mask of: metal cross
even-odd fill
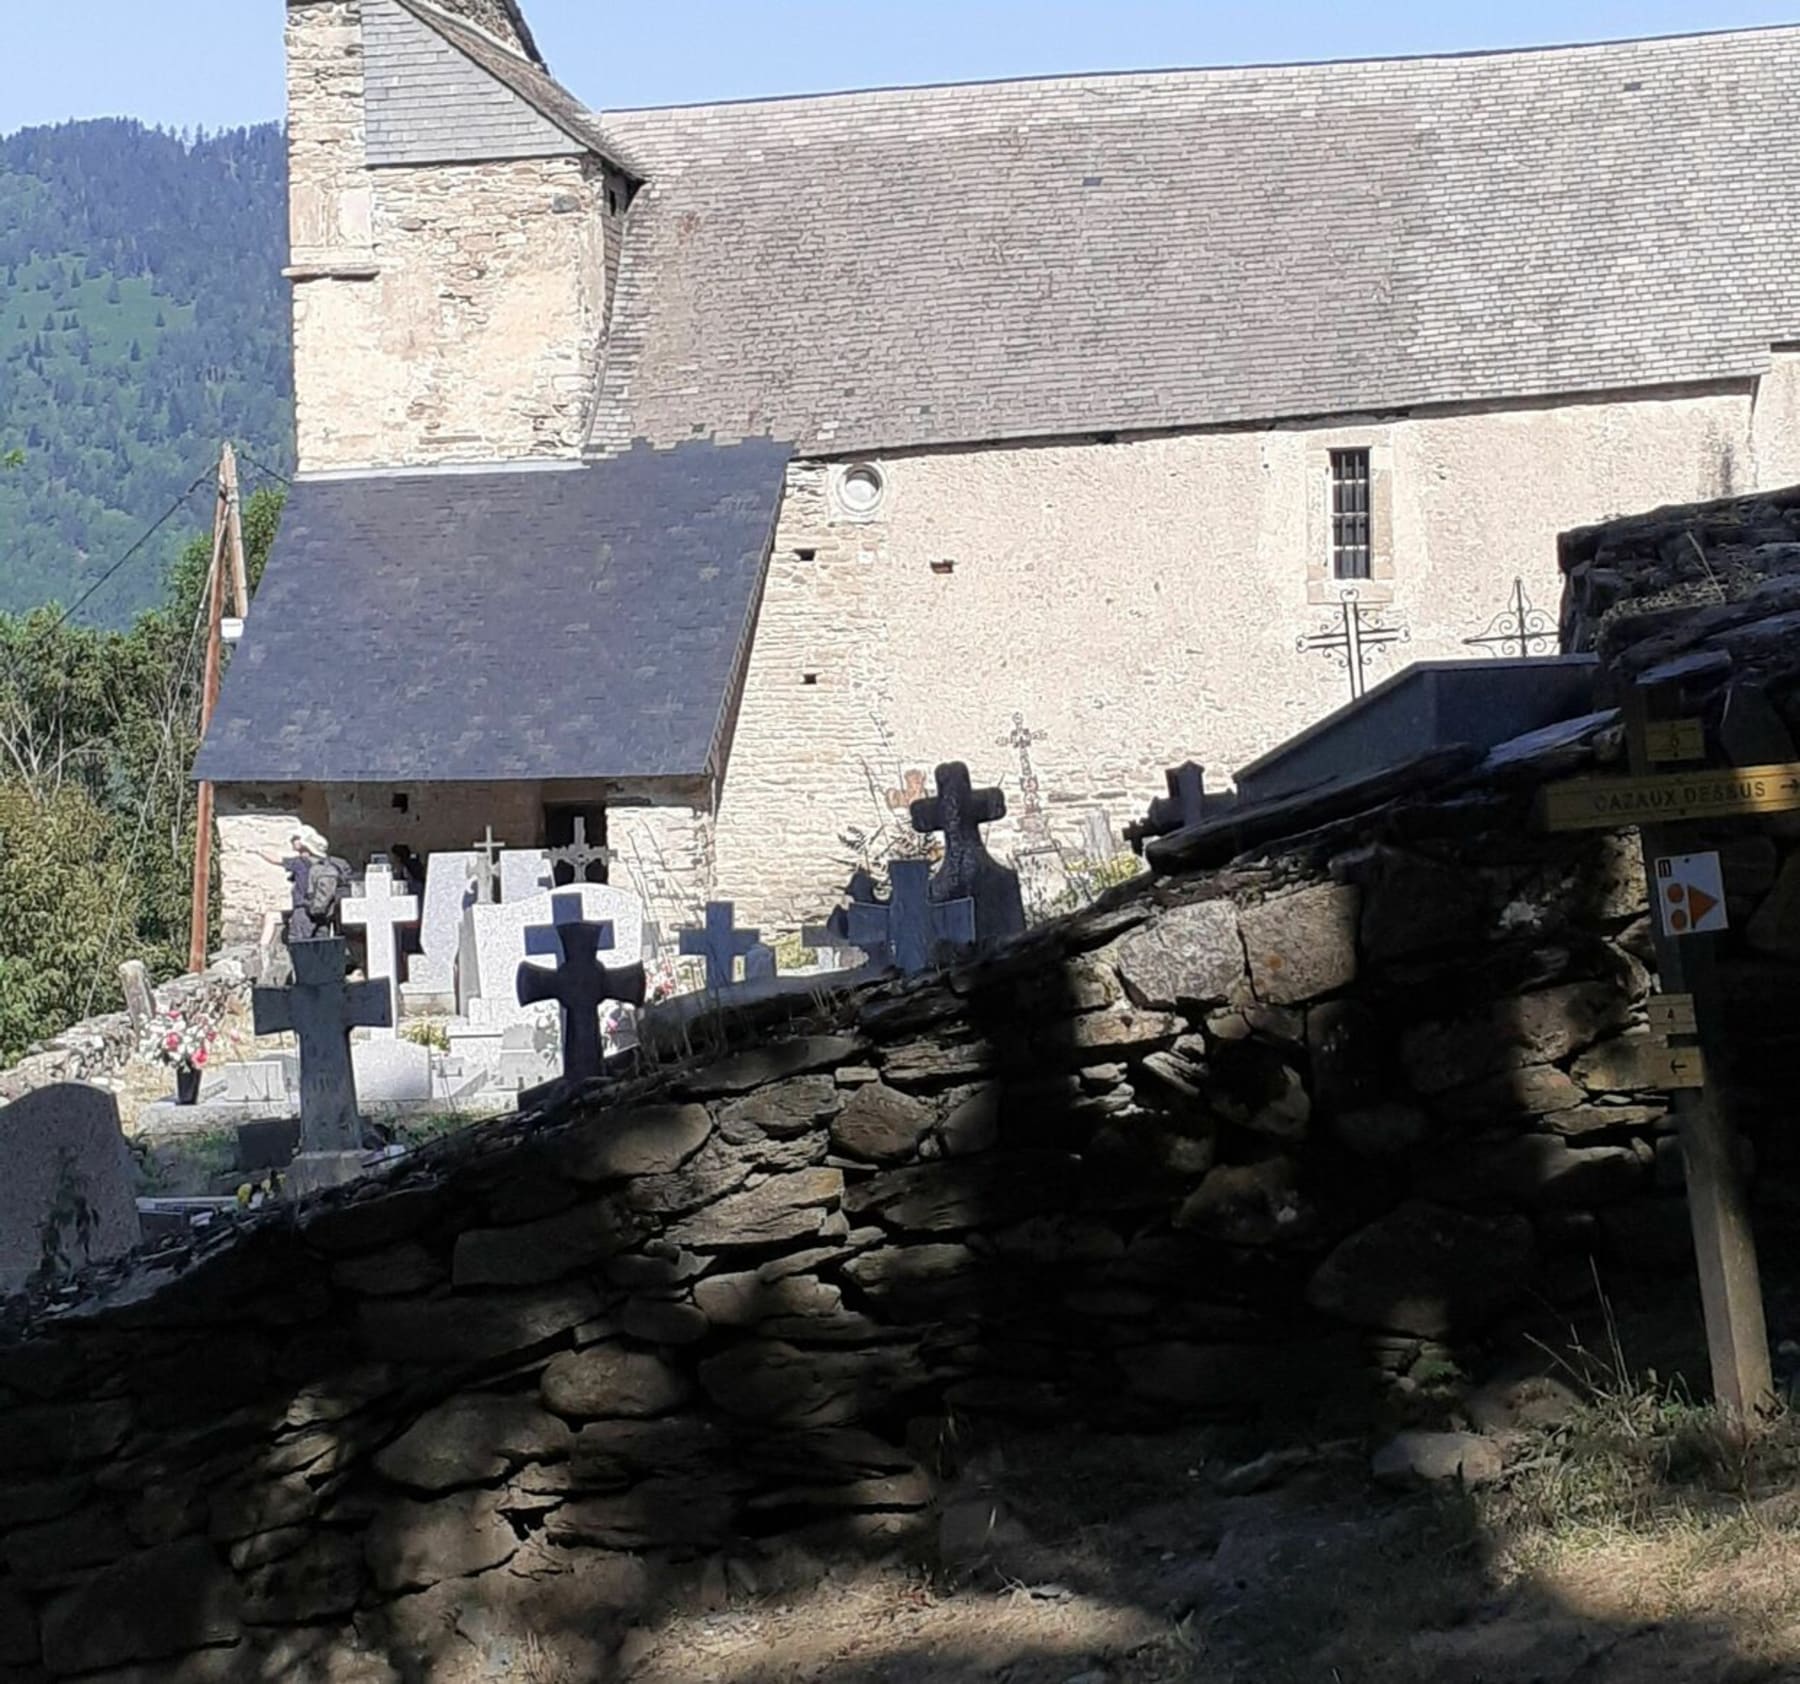
[[[604,1043],[599,1021],[599,1009],[610,1000],[641,1006],[646,994],[646,974],[641,964],[618,967],[604,966],[597,955],[614,947],[614,927],[610,921],[595,923],[581,920],[579,895],[552,897],[552,927],[527,930],[527,951],[544,951],[544,937],[552,938],[560,949],[562,963],[552,972],[524,961],[517,970],[516,993],[521,1006],[553,1001],[561,1006],[564,1077],[576,1081],[588,1080],[603,1073]]]
[[[493,838],[491,823],[486,828],[484,839],[471,845],[479,856],[470,869],[470,880],[475,883],[477,904],[491,905],[498,901],[500,881],[500,855],[506,844]]]
[[[1039,798],[1040,786],[1031,755],[1031,747],[1036,742],[1045,740],[1047,733],[1026,728],[1022,712],[1012,714],[1012,730],[1010,734],[996,740],[996,746],[1016,748],[1019,758],[1022,811],[1020,817],[1020,830],[1029,837],[1040,838],[1046,833],[1047,825]]]
[[[704,928],[679,931],[679,949],[682,955],[704,957],[707,988],[716,991],[727,989],[735,983],[736,959],[749,955],[760,943],[760,930],[736,928],[734,902],[710,902],[706,905]]]
[[[1296,647],[1300,653],[1321,652],[1343,665],[1347,672],[1351,699],[1356,700],[1365,695],[1364,666],[1384,645],[1410,641],[1410,630],[1404,626],[1382,624],[1361,605],[1354,587],[1342,591],[1339,603],[1340,623],[1336,628],[1297,638]]]
[[[1491,620],[1484,634],[1463,639],[1464,645],[1484,648],[1503,656],[1509,654],[1521,659],[1553,652],[1558,633],[1557,625],[1548,612],[1534,607],[1526,595],[1521,577],[1515,577],[1508,607]]]
[[[588,866],[597,863],[610,870],[617,857],[615,851],[603,845],[590,845],[587,836],[585,817],[577,815],[573,822],[573,834],[571,843],[565,846],[548,850],[547,857],[553,867],[563,863],[570,866],[575,883],[587,881]]]

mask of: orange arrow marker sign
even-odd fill
[[[1720,854],[1710,852],[1660,857],[1655,862],[1656,899],[1659,919],[1665,932],[1674,937],[1723,931],[1728,927]]]

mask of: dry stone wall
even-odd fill
[[[1635,1072],[1647,982],[1641,882],[1628,838],[1531,839],[1508,804],[1475,802],[1237,872],[1139,887],[963,972],[863,992],[802,1033],[768,1032],[705,1065],[588,1089],[562,1105],[440,1143],[376,1182],[257,1219],[207,1250],[158,1254],[73,1305],[16,1305],[0,1358],[0,1660],[11,1678],[479,1677],[513,1668],[528,1649],[556,1676],[599,1677],[622,1630],[690,1582],[723,1572],[773,1584],[828,1547],[892,1548],[921,1532],[950,1448],[984,1418],[1138,1426],[1333,1407],[1589,1270],[1681,1267],[1687,1226],[1663,1104]]]

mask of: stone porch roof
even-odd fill
[[[280,534],[193,775],[226,784],[693,778],[719,765],[751,636],[788,461],[787,448],[758,440],[730,448],[697,441],[669,451],[641,447],[606,461],[555,468],[302,478],[290,493]]]
[[[772,434],[816,455],[1103,431],[1189,427],[1748,378],[1766,367],[1771,345],[1800,333],[1800,28],[1785,28],[1461,57],[1078,77],[607,113],[605,138],[649,180],[630,211],[594,444]]]

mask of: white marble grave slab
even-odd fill
[[[501,894],[503,902],[525,901],[553,887],[553,870],[546,850],[508,849],[500,854]]]
[[[200,1098],[205,1103],[281,1102],[290,1097],[289,1060],[280,1055],[215,1066],[208,1069],[202,1083]]]
[[[609,922],[613,927],[613,946],[601,953],[602,962],[610,967],[642,963],[644,916],[642,899],[632,891],[612,885],[586,883],[536,895],[520,901],[471,907],[465,916],[458,973],[459,1009],[472,1022],[492,1026],[535,1021],[547,1008],[519,1006],[516,992],[517,968],[523,960],[550,971],[557,967],[555,937],[538,940],[543,952],[528,951],[528,931],[549,931],[556,919],[556,903],[579,901],[580,919],[593,923]]]
[[[408,977],[402,995],[451,995],[454,991],[459,938],[465,910],[476,902],[476,887],[471,874],[479,856],[474,850],[437,852],[427,858],[425,894],[420,927],[420,953],[409,956]]]
[[[432,1060],[429,1047],[397,1039],[355,1042],[351,1050],[358,1100],[364,1106],[409,1103],[433,1098]]]

